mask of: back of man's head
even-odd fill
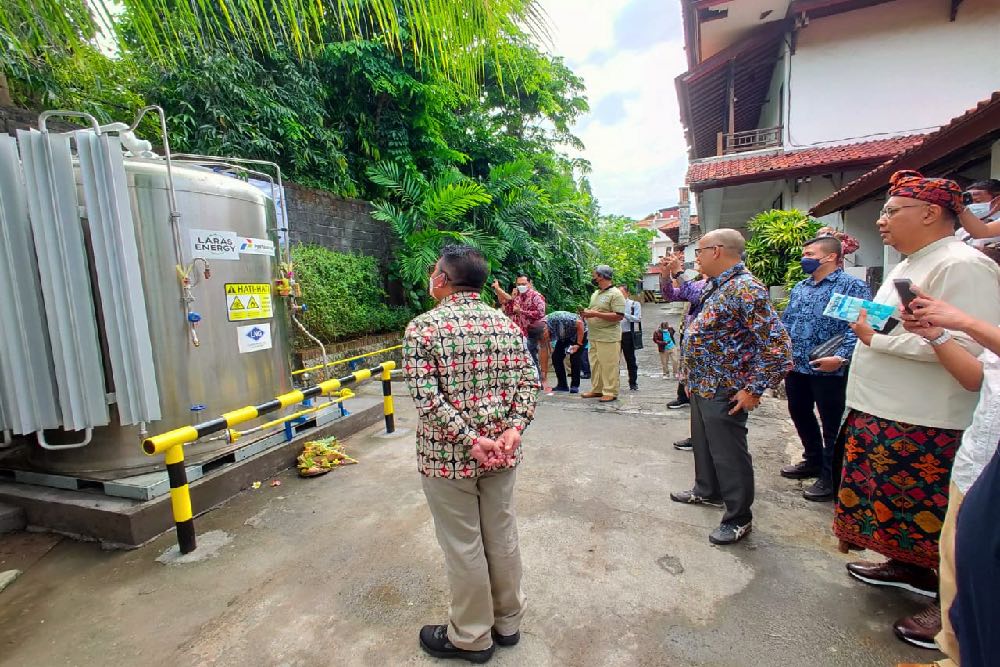
[[[480,290],[485,284],[488,273],[488,266],[484,256],[480,251],[470,245],[449,245],[442,248],[440,264],[442,270],[447,274],[450,284],[457,289]]]

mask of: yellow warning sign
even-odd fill
[[[273,318],[273,313],[271,291],[272,287],[269,283],[225,283],[228,321],[238,321]]]

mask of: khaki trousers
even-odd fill
[[[679,352],[676,347],[672,349],[659,352],[663,374],[672,377],[676,377],[680,371],[680,365]]]
[[[942,631],[935,637],[940,649],[954,662],[944,661],[938,664],[943,665],[959,665],[959,644],[950,621],[949,612],[956,595],[955,548],[955,534],[959,510],[965,497],[954,483],[950,483],[949,502],[939,541],[940,560],[939,569],[939,585],[942,620]]]
[[[618,396],[620,389],[620,379],[619,360],[621,348],[620,340],[612,342],[596,342],[591,339],[589,357],[591,368],[591,375],[592,391],[607,396]]]
[[[515,469],[487,473],[475,479],[422,478],[423,489],[434,521],[437,538],[443,551],[451,594],[449,613],[448,637],[452,644],[463,650],[484,650],[492,644],[491,627],[504,636],[518,631],[526,606],[526,598],[521,589],[522,572],[513,497]]]

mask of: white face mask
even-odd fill
[[[523,294],[524,293],[528,290],[528,286],[526,285],[517,285],[517,289],[519,293]]]
[[[981,203],[975,203],[971,204],[966,207],[973,215],[980,219],[986,218],[991,208],[991,202],[983,202]]]

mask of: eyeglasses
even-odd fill
[[[909,205],[893,207],[886,206],[881,209],[879,218],[887,220],[891,218],[900,210],[905,208],[926,207],[926,204],[921,204],[917,205]]]
[[[713,245],[711,246],[698,247],[694,248],[694,253],[697,255],[706,250],[717,248],[724,248],[724,245]]]

